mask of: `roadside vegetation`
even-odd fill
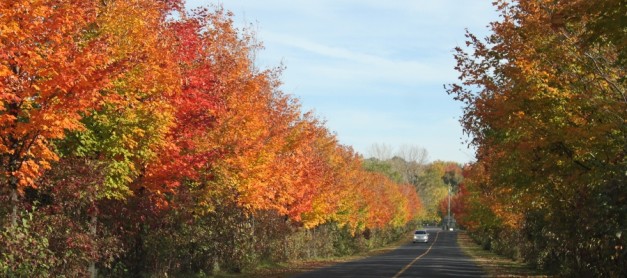
[[[218,273],[211,277],[222,278],[232,277],[235,278],[251,278],[255,277],[266,278],[288,278],[299,274],[334,265],[340,263],[358,260],[368,257],[380,255],[384,253],[389,252],[401,246],[409,243],[412,239],[412,233],[408,232],[397,240],[386,245],[350,255],[342,256],[323,257],[303,259],[297,259],[276,263],[262,264],[257,268],[239,274],[229,273]]]
[[[502,255],[498,255],[492,251],[486,249],[476,242],[464,231],[460,231],[458,234],[457,242],[464,253],[471,257],[475,263],[479,266],[486,272],[488,277],[553,277],[548,275],[519,260],[517,261]]]

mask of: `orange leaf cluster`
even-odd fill
[[[58,157],[49,147],[51,140],[62,138],[66,130],[76,130],[81,128],[81,113],[95,107],[100,99],[99,90],[109,86],[111,76],[120,71],[107,54],[106,42],[100,38],[84,35],[91,32],[90,26],[97,21],[97,5],[95,1],[80,1],[76,0],[52,1],[3,1],[0,5],[0,74],[0,99],[3,103],[0,107],[0,168],[3,186],[7,183],[12,190],[22,190],[24,186],[35,186],[34,180]]]

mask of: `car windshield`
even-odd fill
[[[416,231],[415,234],[426,234],[426,231]]]

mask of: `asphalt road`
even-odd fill
[[[435,230],[431,230],[429,243],[410,243],[387,253],[355,261],[343,263],[294,276],[300,278],[321,277],[387,277],[391,278],[404,277],[480,277],[486,274],[463,253],[457,244],[457,232]]]

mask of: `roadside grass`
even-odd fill
[[[477,265],[478,265],[487,273],[488,277],[552,277],[530,267],[524,263],[519,261],[514,261],[511,259],[494,253],[484,249],[473,241],[463,230],[458,233],[457,241],[463,252],[472,258]]]
[[[275,263],[262,263],[257,269],[238,274],[232,273],[220,273],[208,277],[225,278],[251,278],[255,277],[268,278],[283,278],[292,277],[299,274],[334,265],[335,264],[357,260],[372,256],[374,256],[389,252],[412,241],[412,234],[408,234],[397,241],[389,244],[383,247],[377,248],[354,255],[339,257],[313,258],[304,260],[293,260],[285,262]]]

